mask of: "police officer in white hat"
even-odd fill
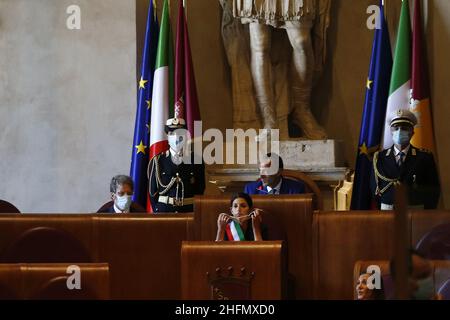
[[[181,118],[175,117],[167,120],[165,130],[168,138],[169,150],[154,157],[149,165],[149,191],[153,210],[155,213],[166,212],[193,212],[194,195],[199,194],[203,194],[205,187],[204,164],[194,164],[194,157],[192,152],[188,155],[184,155],[187,142],[187,133],[185,120]],[[190,158],[190,162],[185,160]]]
[[[389,148],[374,154],[371,182],[372,193],[375,197],[380,209],[385,210],[393,210],[395,185],[400,184],[406,185],[408,190],[409,206],[417,208],[432,209],[436,208],[440,193],[440,189],[439,180],[435,163],[432,153],[426,150],[417,148],[410,144],[411,139],[414,134],[414,128],[417,124],[417,118],[411,111],[404,109],[398,109],[389,118],[388,122],[390,126],[393,142],[393,146]]]

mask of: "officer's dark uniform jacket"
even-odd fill
[[[149,165],[150,195],[152,206],[154,212],[193,212],[193,196],[203,194],[205,187],[204,164],[194,164],[194,157],[191,158],[191,164],[182,163],[177,165],[172,162],[170,151],[168,151],[153,158]]]
[[[422,149],[418,149],[411,145],[403,163],[400,167],[397,164],[393,146],[380,152],[376,152],[374,156],[373,168],[371,176],[371,184],[372,196],[374,194],[380,208],[381,203],[392,205],[394,202],[394,194],[395,184],[401,183],[407,186],[408,193],[409,205],[414,206],[424,206],[425,209],[431,209],[436,208],[440,193],[439,180],[434,159],[432,153]]]

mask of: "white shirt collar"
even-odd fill
[[[280,190],[282,182],[282,177],[279,182],[274,188],[275,189],[276,189],[275,195],[276,194],[280,194]],[[271,194],[271,192],[273,188],[269,186],[266,186],[266,188],[269,194],[270,192]]]
[[[169,148],[169,150],[171,157],[172,162],[176,165],[180,165],[183,161],[183,156],[176,153],[175,152],[173,149]]]
[[[115,203],[114,204],[114,209],[115,213],[127,213],[131,212],[129,210],[125,211],[123,211],[118,208],[117,207]]]
[[[394,155],[397,157],[401,151],[402,152],[403,152],[405,156],[407,155],[411,145],[409,144],[407,147],[400,151],[400,149],[399,151],[395,145],[394,146]]]

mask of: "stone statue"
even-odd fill
[[[288,128],[288,115],[291,114],[293,122],[301,129],[305,138],[312,139],[326,139],[326,132],[317,122],[310,110],[310,101],[313,84],[323,69],[325,54],[326,33],[329,23],[330,0],[219,0],[223,8],[222,35],[232,76],[234,111],[233,115],[235,127],[246,128],[280,128],[280,140],[289,139]],[[279,32],[285,29],[291,50],[283,42]]]

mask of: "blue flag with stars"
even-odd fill
[[[368,210],[372,209],[372,195],[370,189],[370,176],[373,169],[372,164],[373,154],[380,149],[389,92],[390,79],[392,68],[392,55],[387,24],[384,15],[384,8],[380,1],[380,18],[378,27],[375,32],[372,49],[372,54],[369,69],[369,73],[366,85],[366,93],[361,125],[354,180],[352,195],[351,210]]]
[[[150,0],[147,21],[144,45],[142,57],[141,76],[139,82],[137,97],[137,106],[133,144],[130,174],[134,182],[134,191],[133,200],[145,208],[147,207],[148,191],[148,185],[147,168],[149,161],[150,126],[151,118],[151,103],[153,84],[153,77],[155,68],[159,31],[159,27],[153,0]]]

